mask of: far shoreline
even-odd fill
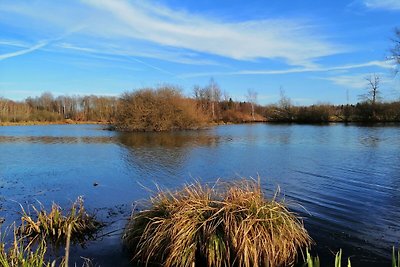
[[[229,122],[213,122],[206,125],[202,127],[191,129],[192,130],[198,130],[207,129],[211,127],[226,125],[237,125],[254,124],[289,125],[315,125],[326,126],[338,124],[353,125],[366,125],[377,126],[389,124],[400,124],[400,121],[376,121],[372,122],[352,121],[347,121],[335,120],[323,122],[312,122],[280,121],[257,120],[255,121]],[[16,122],[0,122],[0,127],[15,126],[36,126],[59,125],[98,125],[113,126],[113,123],[105,121],[77,121],[68,119],[63,121],[56,121],[52,122],[46,121],[38,121]],[[173,132],[177,130],[172,130],[170,131],[146,131],[149,132]],[[119,131],[116,128],[112,130]],[[122,132],[131,132],[129,131],[120,131]],[[135,132],[143,132],[141,131],[132,131]]]
[[[104,121],[78,121],[66,119],[67,120],[61,121],[56,121],[52,122],[48,121],[34,121],[14,122],[0,122],[0,127],[3,126],[33,126],[37,125],[39,126],[44,125],[42,126],[49,125],[68,125],[73,124],[78,125],[82,124],[106,125],[111,123]]]

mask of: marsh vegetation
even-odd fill
[[[90,239],[94,239],[94,234],[99,230],[102,224],[96,220],[94,216],[88,214],[85,210],[83,203],[83,199],[80,197],[74,202],[69,210],[65,211],[58,205],[54,203],[48,213],[43,205],[38,208],[32,205],[29,208],[33,209],[34,213],[29,213],[21,206],[22,210],[21,223],[14,222],[5,232],[1,233],[0,254],[0,264],[5,267],[34,267],[69,266],[69,252],[71,244],[83,244]],[[66,252],[60,255],[56,253],[61,246]],[[87,261],[81,266],[87,266]]]
[[[133,259],[144,264],[157,263],[163,266],[265,266],[288,266],[295,263],[299,251],[311,245],[312,241],[299,218],[288,210],[283,202],[275,196],[270,199],[265,198],[259,183],[252,180],[242,180],[237,182],[225,183],[219,183],[212,185],[190,184],[177,191],[161,191],[151,198],[149,207],[139,212],[134,212],[125,230],[124,239],[125,243],[131,252]]]

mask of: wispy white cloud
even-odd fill
[[[67,43],[63,43],[59,45],[59,47],[76,50],[89,53],[98,54],[106,54],[111,52],[106,52],[90,48],[78,47]],[[152,64],[150,64],[142,60],[136,58],[132,56],[129,56],[129,60],[134,61],[141,64],[153,69],[169,75],[175,76],[175,74],[162,68],[156,66]],[[124,53],[121,53],[115,52],[117,53],[111,53],[114,54],[128,56]]]
[[[2,54],[0,56],[0,60],[4,60],[5,59],[24,55],[33,52],[42,48],[54,42],[60,41],[61,40],[70,34],[76,31],[76,29],[72,29],[74,30],[69,30],[63,34],[57,37],[45,40],[39,41],[36,45],[30,46],[24,43],[17,41],[0,41],[0,45],[5,45],[19,47],[24,47],[27,49],[24,49],[13,52]]]
[[[292,65],[312,67],[314,63],[319,58],[344,52],[345,48],[328,40],[324,33],[324,29],[318,27],[309,21],[291,18],[284,19],[270,18],[236,22],[228,21],[208,15],[173,9],[149,1],[93,0],[83,0],[79,2],[72,1],[67,4],[40,1],[30,4],[15,2],[0,5],[0,9],[10,13],[18,13],[26,19],[30,17],[39,30],[41,24],[53,32],[63,32],[69,29],[79,27],[78,40],[97,48],[101,48],[103,44],[113,44],[115,49],[130,55],[135,54],[145,54],[150,57],[171,61],[191,64],[201,60],[202,56],[206,54],[243,61],[251,61],[261,59],[271,59],[283,61]],[[203,58],[203,64],[209,64]]]
[[[39,49],[47,45],[48,43],[48,41],[42,41],[35,45],[26,49],[23,49],[18,51],[2,54],[0,56],[0,60],[4,60],[5,59],[14,57],[23,55],[29,53],[30,53]]]
[[[56,45],[58,47],[63,49],[72,50],[89,54],[98,55],[114,56],[118,56],[119,58],[114,57],[114,59],[118,60],[122,59],[119,57],[126,57],[127,61],[131,57],[154,58],[171,62],[184,64],[199,65],[222,65],[211,60],[196,57],[196,55],[192,55],[189,53],[177,53],[166,51],[152,50],[148,48],[144,50],[118,47],[113,46],[91,47],[85,47],[81,45],[72,44],[72,43],[63,42]]]
[[[287,19],[274,19],[239,22],[225,22],[219,21],[215,18],[179,11],[172,10],[164,6],[159,6],[148,2],[136,1],[127,2],[123,1],[91,0],[85,0],[84,2],[101,10],[111,13],[118,24],[118,29],[113,29],[113,24],[109,25],[107,30],[115,34],[122,34],[130,37],[148,41],[165,46],[177,47],[203,53],[207,53],[239,60],[253,60],[261,58],[278,59],[283,59],[287,62],[294,65],[311,65],[313,60],[321,57],[343,52],[344,49],[334,45],[325,40],[316,33],[310,32],[310,26],[303,22]]]
[[[339,86],[351,89],[364,89],[368,87],[368,83],[367,78],[371,78],[371,73],[356,73],[358,74],[340,75],[330,77],[318,78],[320,79],[330,81]],[[380,85],[387,88],[393,88],[394,82],[393,77],[388,76],[386,73],[379,72],[374,74],[380,77]]]
[[[400,11],[400,1],[398,0],[363,0],[363,4],[368,8],[373,9],[395,10],[396,10]]]
[[[27,44],[24,43],[20,41],[16,40],[0,40],[0,46],[7,46],[20,47],[24,48],[28,47]]]
[[[321,66],[313,67],[298,68],[294,68],[278,70],[244,70],[229,72],[195,73],[183,74],[179,76],[183,78],[202,77],[222,76],[243,75],[269,75],[286,74],[314,72],[321,72],[338,71],[369,67],[377,67],[387,69],[393,68],[392,63],[387,61],[370,61],[364,63],[344,65],[340,66],[325,67]]]
[[[331,77],[323,78],[319,78],[321,79],[330,81],[337,85],[347,88],[356,89],[361,89],[366,87],[366,79],[367,75],[365,74],[358,74],[356,75],[344,75]]]

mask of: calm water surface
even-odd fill
[[[373,127],[340,124],[326,126],[253,124],[221,126],[207,130],[170,133],[143,133],[127,134],[107,131],[97,125],[23,126],[0,127],[0,217],[5,218],[5,226],[20,217],[19,203],[25,206],[39,201],[48,207],[53,200],[65,207],[82,194],[88,209],[96,213],[99,219],[108,223],[103,231],[104,237],[88,244],[85,248],[75,247],[72,253],[90,258],[102,266],[120,266],[129,265],[129,257],[124,252],[120,244],[120,232],[129,216],[132,202],[148,197],[156,184],[165,188],[174,188],[196,179],[206,182],[214,182],[217,178],[234,179],[239,177],[260,176],[265,191],[270,195],[279,185],[286,200],[301,204],[291,207],[303,216],[307,228],[317,244],[316,250],[323,260],[332,259],[331,252],[343,248],[346,257],[351,255],[354,266],[383,266],[389,264],[391,247],[399,245],[400,237],[400,125]]]

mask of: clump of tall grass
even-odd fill
[[[54,203],[48,213],[42,205],[39,209],[32,205],[34,211],[33,215],[28,213],[23,208],[22,211],[21,224],[17,230],[18,234],[22,237],[27,238],[33,241],[40,239],[45,239],[57,245],[65,243],[69,234],[71,237],[71,242],[76,243],[81,243],[93,237],[97,230],[101,227],[101,223],[96,220],[94,216],[88,214],[83,206],[84,202],[82,197],[79,197],[72,205],[70,209],[65,214],[60,206]]]
[[[26,240],[17,237],[17,232],[18,231],[14,230],[14,239],[11,245],[6,249],[6,243],[2,241],[0,244],[0,265],[4,267],[46,267],[55,266],[55,262],[51,263],[45,260],[45,256],[47,249],[45,240],[40,240],[34,247],[31,243],[27,243]]]
[[[302,221],[287,209],[283,202],[277,200],[276,195],[271,199],[266,199],[263,193],[259,182],[252,180],[242,180],[232,183],[218,183],[212,187],[198,183],[189,185],[178,191],[161,191],[151,199],[149,208],[133,214],[125,229],[124,238],[125,243],[132,252],[134,260],[147,264],[156,263],[166,266],[232,266],[288,266],[294,263],[299,249],[309,246],[312,241],[304,227]]]
[[[320,261],[318,256],[313,257],[309,252],[308,249],[306,253],[307,257],[306,261],[303,265],[303,267],[320,267]],[[342,249],[341,249],[336,253],[335,258],[335,267],[342,267]],[[349,257],[347,260],[347,267],[351,267],[351,261]]]

